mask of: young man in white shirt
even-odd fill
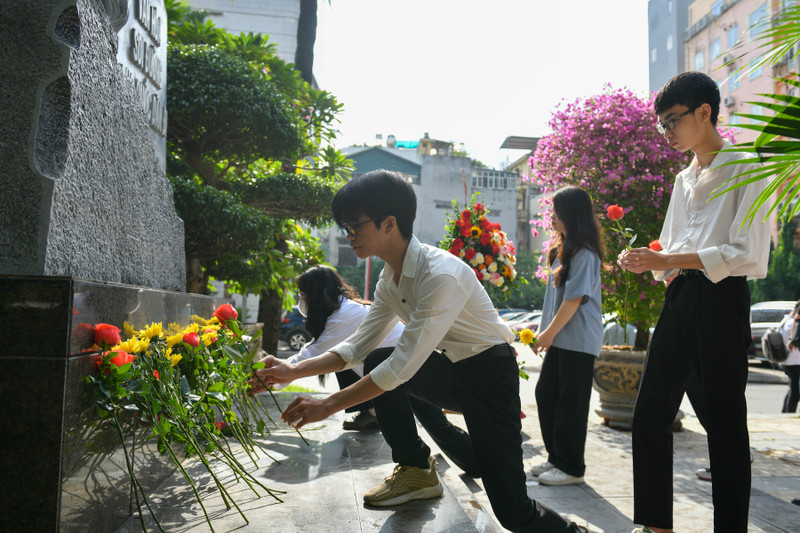
[[[463,413],[481,478],[495,514],[503,526],[512,531],[577,532],[588,531],[527,497],[522,458],[518,369],[513,348],[508,344],[515,338],[496,313],[493,304],[472,271],[463,261],[446,251],[419,242],[411,233],[416,211],[416,198],[410,183],[397,172],[376,169],[347,183],[335,196],[332,207],[335,221],[344,229],[358,257],[378,256],[386,262],[375,292],[373,304],[356,333],[321,356],[292,365],[270,357],[264,369],[256,372],[267,383],[283,383],[301,377],[353,367],[365,360],[365,376],[356,383],[323,399],[298,397],[282,414],[283,420],[297,427],[324,419],[339,410],[372,399],[381,429],[397,465],[385,482],[366,492],[365,503],[383,507],[413,500],[437,497],[443,493],[428,446],[418,437],[408,397]],[[375,350],[379,342],[400,319],[407,324],[395,348]]]
[[[656,252],[644,247],[622,252],[617,261],[622,268],[639,274],[651,269],[656,279],[668,282],[664,305],[650,343],[635,408],[633,426],[634,522],[646,526],[634,531],[672,532],[672,437],[669,427],[679,408],[689,378],[694,371],[702,384],[707,409],[706,426],[713,478],[714,528],[715,532],[742,533],[747,531],[751,475],[745,392],[748,371],[746,350],[750,342],[749,314],[750,298],[746,280],[765,277],[767,271],[770,225],[765,221],[766,209],[759,210],[750,226],[745,217],[767,182],[758,181],[711,199],[716,190],[748,167],[742,164],[722,165],[748,156],[740,153],[718,152],[730,146],[716,130],[720,96],[716,83],[704,73],[690,72],[677,75],[660,90],[654,103],[659,130],[671,146],[680,151],[691,150],[695,156],[690,166],[678,174],[659,241],[664,251]]]

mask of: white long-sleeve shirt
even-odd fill
[[[370,373],[373,381],[383,390],[391,390],[410,379],[423,364],[434,350],[438,349],[454,363],[477,354],[495,345],[512,342],[515,336],[499,317],[488,295],[470,267],[459,258],[448,252],[420,242],[416,237],[412,236],[404,257],[399,284],[393,282],[394,271],[388,264],[384,267],[376,288],[374,301],[366,317],[354,335],[331,350],[344,358],[346,369],[358,365],[401,318],[407,324],[392,354]]]
[[[714,199],[710,198],[719,186],[727,187],[726,181],[752,165],[721,165],[730,161],[742,159],[750,155],[741,153],[718,153],[709,168],[698,172],[698,162],[695,156],[690,166],[677,175],[659,241],[664,251],[670,253],[697,252],[703,265],[703,271],[709,280],[716,283],[729,276],[746,276],[749,280],[766,277],[770,242],[770,230],[774,216],[763,222],[769,206],[763,206],[757,213],[751,225],[741,225],[757,196],[766,188],[768,180],[763,179],[725,193]],[[676,271],[672,269],[665,271],[654,271],[655,279],[665,280]],[[723,148],[730,148],[731,144],[727,141]]]
[[[340,300],[340,308],[333,311],[326,321],[324,329],[318,338],[307,343],[295,354],[286,359],[290,363],[295,363],[321,355],[352,335],[356,331],[366,315],[370,306],[359,303],[342,296]],[[396,344],[403,330],[403,323],[398,323],[379,344],[378,347],[390,347]],[[363,376],[363,364],[352,368],[359,376]]]
[[[781,332],[784,343],[788,348],[788,344],[791,337],[792,329],[794,322],[794,317],[790,315],[783,319],[781,326]],[[800,365],[800,347],[794,346],[789,352],[787,359],[782,364],[786,366]]]

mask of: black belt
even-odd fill
[[[680,269],[679,271],[679,275],[686,276],[704,276],[704,272],[702,270],[696,269]]]
[[[508,343],[502,343],[504,344],[495,345],[473,356],[464,360],[477,359],[490,359],[504,357],[508,356],[515,357],[516,354],[514,349]]]

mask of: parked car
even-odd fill
[[[770,363],[762,351],[761,339],[764,334],[770,327],[777,326],[785,316],[793,310],[796,301],[767,301],[753,304],[750,309],[750,325],[752,338],[752,342],[748,350],[748,356],[753,359],[756,359],[770,365]]]
[[[508,324],[509,328],[515,333],[515,340],[519,340],[519,332],[524,329],[531,329],[535,334],[540,324],[542,316],[542,311],[535,311],[525,315],[525,316],[520,319]]]
[[[279,339],[286,342],[293,350],[297,351],[312,338],[305,327],[306,319],[299,311],[296,306],[290,311],[286,312],[282,320],[279,335]]]
[[[514,308],[502,308],[497,310],[499,317],[505,321],[512,320],[522,315],[530,312],[530,309]]]

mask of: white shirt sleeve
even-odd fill
[[[467,296],[455,277],[448,274],[442,274],[437,276],[428,276],[422,282],[417,292],[418,296],[417,304],[392,355],[371,372],[372,380],[382,389],[391,390],[409,380],[419,369],[437,347],[458,317],[466,302]]]

